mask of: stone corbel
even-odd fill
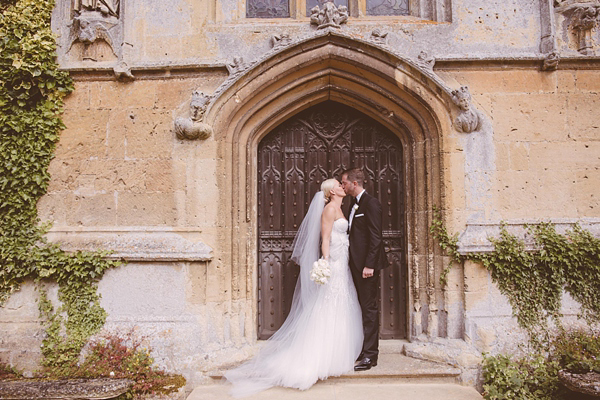
[[[346,6],[337,6],[330,0],[324,4],[322,9],[317,5],[311,9],[311,24],[317,25],[317,29],[332,28],[341,28],[341,24],[347,23],[348,17],[348,10]]]
[[[206,111],[212,97],[200,91],[194,91],[192,95],[192,100],[190,106],[190,112],[191,116],[188,118],[176,118],[174,124],[174,128],[176,135],[179,139],[196,140],[203,140],[207,139],[212,135],[213,131],[211,126],[203,122]]]
[[[453,103],[458,107],[458,114],[454,122],[455,129],[462,133],[471,133],[477,131],[482,128],[483,117],[479,111],[475,109],[472,103],[472,100],[468,86],[462,86],[460,89],[451,91]]]
[[[546,55],[546,57],[543,62],[542,69],[544,71],[553,71],[557,70],[560,59],[560,56],[558,52],[554,51]]]

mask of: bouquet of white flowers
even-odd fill
[[[331,272],[329,262],[325,259],[322,258],[314,262],[312,269],[310,273],[310,279],[318,284],[326,284],[331,276]]]

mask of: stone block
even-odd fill
[[[92,109],[106,109],[117,110],[143,108],[151,109],[155,103],[156,91],[156,82],[145,80],[124,83],[117,81],[111,81],[95,82],[90,85],[90,100]]]
[[[528,143],[524,142],[514,142],[510,144],[510,169],[518,171],[529,170],[529,147]]]
[[[555,74],[543,74],[536,70],[507,70],[499,71],[487,70],[485,71],[461,71],[454,74],[456,79],[464,85],[468,85],[472,94],[477,98],[475,95],[495,93],[530,93],[553,92],[556,90],[557,82]]]
[[[88,196],[80,196],[72,194],[67,197],[67,206],[68,212],[66,220],[68,225],[96,226],[109,225],[115,225],[117,221],[115,194],[99,194]]]
[[[157,193],[137,193],[119,192],[118,197],[116,221],[119,225],[174,225],[177,213],[175,207],[174,195],[170,193],[169,194]]]
[[[555,72],[557,75],[557,85],[559,93],[566,92],[564,93],[574,92],[576,89],[576,71],[568,70],[559,70]]]
[[[600,92],[600,71],[596,70],[587,70],[581,69],[575,71],[576,87],[578,91],[587,92],[592,92],[596,93]]]
[[[63,115],[63,121],[67,128],[61,133],[60,138],[55,151],[55,156],[60,159],[88,159],[92,157],[104,157],[106,153],[106,129],[109,116],[109,111],[105,110],[91,110],[80,109],[76,110],[67,110]]]
[[[505,171],[510,169],[510,149],[513,145],[509,142],[499,142],[495,144],[496,156],[495,155],[496,167],[497,171]]]
[[[90,82],[79,82],[75,81],[74,86],[75,90],[68,95],[64,100],[65,102],[64,106],[65,110],[75,110],[90,109]]]
[[[581,217],[598,217],[600,214],[600,174],[598,174],[598,168],[579,171],[577,171],[573,190],[575,203],[577,204],[577,215]]]
[[[135,160],[114,160],[101,159],[97,160],[87,160],[81,163],[81,172],[85,174],[89,174],[94,176],[94,188],[97,192],[106,193],[111,193],[117,191],[127,191],[140,193],[145,191],[145,182],[146,178],[147,162]]]
[[[561,170],[576,169],[597,168],[600,164],[600,142],[585,142],[568,141],[564,142],[552,142],[530,143],[530,164],[532,168],[547,170]]]
[[[493,98],[494,106],[493,124],[494,128],[494,139],[498,141],[558,141],[567,139],[567,99],[566,95],[544,94],[499,94]]]
[[[145,186],[147,191],[152,192],[156,192],[171,193],[175,191],[172,160],[147,160],[145,163],[146,167]]]
[[[101,304],[113,319],[131,316],[142,317],[146,319],[158,316],[173,317],[182,315],[185,310],[185,277],[180,266],[175,265],[171,266],[154,263],[146,264],[130,262],[126,265],[107,271],[99,284],[99,291],[102,295]]]
[[[67,214],[71,212],[68,208],[65,201],[68,196],[66,193],[49,193],[40,198],[37,204],[38,215],[41,220],[45,222],[49,221],[56,225],[61,226],[67,224]]]
[[[175,136],[171,130],[172,116],[166,112],[159,112],[149,109],[124,109],[112,113],[109,122],[109,131],[108,135],[109,149],[112,158],[142,159],[153,158],[170,158]]]
[[[597,109],[600,109],[600,96],[594,93],[584,94],[579,93],[570,95],[567,108],[569,125],[569,137],[578,141],[600,141],[600,120]],[[595,76],[600,80],[600,75]]]
[[[48,171],[51,176],[48,188],[47,193],[51,193],[72,190],[74,189],[74,184],[76,176],[80,173],[80,167],[82,160],[67,158],[55,158],[49,163]]]

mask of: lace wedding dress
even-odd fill
[[[310,281],[313,290],[296,312],[291,312],[281,328],[265,344],[256,357],[239,367],[226,373],[225,378],[233,384],[232,395],[236,397],[247,396],[274,386],[282,386],[304,390],[310,388],[317,380],[340,375],[353,369],[354,363],[362,348],[363,333],[361,312],[348,264],[348,221],[341,217],[333,223],[330,245],[330,262],[331,276],[327,284],[319,285]],[[299,289],[297,288],[293,296],[296,303]]]

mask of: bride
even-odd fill
[[[236,397],[247,396],[274,386],[281,386],[305,390],[311,387],[317,380],[340,375],[353,369],[354,363],[362,348],[363,333],[361,312],[348,264],[348,222],[343,216],[341,205],[345,193],[336,179],[328,179],[322,183],[320,192],[316,193],[294,240],[292,258],[300,267],[300,273],[295,290],[290,313],[280,329],[267,341],[254,358],[237,368],[227,372],[224,377],[233,384],[232,395]],[[314,262],[319,259],[319,246],[322,257],[329,262],[331,275],[327,283],[320,285],[310,280],[310,271]]]

